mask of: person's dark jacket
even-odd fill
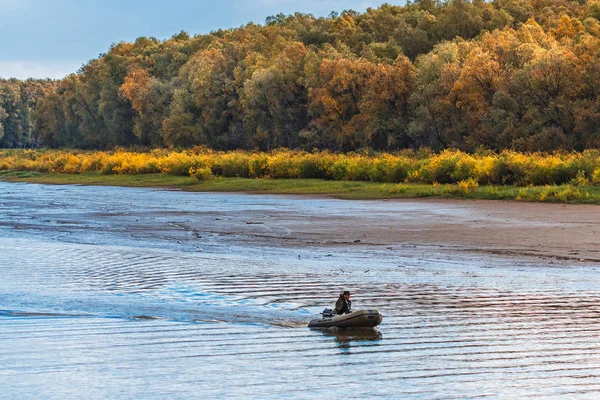
[[[340,294],[340,296],[336,303],[334,311],[334,313],[340,315],[352,312],[351,311],[351,300],[346,300],[343,294]]]

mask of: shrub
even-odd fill
[[[463,180],[455,184],[450,185],[446,186],[444,192],[450,195],[463,196],[467,194],[475,192],[479,185],[477,181],[473,178],[469,178],[468,180]]]
[[[600,184],[600,168],[599,168],[595,170],[594,171],[592,175],[591,180],[594,185],[596,185]]]
[[[250,177],[249,156],[239,151],[228,153],[219,153],[214,159],[214,163],[212,167],[212,171],[214,175],[219,175],[225,177],[243,177],[245,178]]]
[[[575,178],[574,178],[570,181],[570,185],[572,185],[576,187],[589,186],[591,185],[591,182],[586,175],[585,171],[580,170],[577,174]]]
[[[105,162],[106,154],[103,152],[93,152],[95,153],[88,154],[82,159],[81,166],[81,172],[87,172],[102,171],[103,167],[103,163]]]
[[[301,157],[299,162],[300,164],[300,178],[325,179],[331,179],[330,171],[332,166],[335,161],[335,156],[334,156],[327,152],[321,152],[316,154],[304,153]]]
[[[377,182],[395,182],[388,179],[389,173],[392,169],[393,158],[389,157],[379,157],[374,160],[371,166],[368,173],[370,181]]]
[[[160,158],[157,163],[157,165],[161,172],[173,175],[184,176],[189,176],[190,170],[194,167],[196,167],[196,163],[194,157],[190,154],[178,152],[173,152],[164,157]]]
[[[574,186],[570,185],[564,185],[559,187],[555,194],[555,196],[559,201],[564,202],[579,199],[581,195],[580,189]]]
[[[48,150],[0,150],[0,170],[75,173],[98,171],[105,174],[143,174],[160,172],[175,175],[210,178],[215,176],[265,178],[309,178],[400,183],[404,182],[453,184],[428,189],[423,193],[462,195],[473,192],[479,184],[549,185],[544,188],[527,188],[520,191],[519,198],[539,201],[558,201],[577,198],[581,195],[576,188],[593,184],[600,185],[600,150],[587,150],[582,153],[529,154],[506,150],[499,154],[486,151],[470,154],[455,150],[446,150],[436,155],[427,149],[418,151],[407,150],[393,154],[368,152],[344,154],[333,154],[326,151],[309,153],[303,151],[277,150],[267,153],[253,153],[245,151],[220,152],[201,147],[179,152],[159,148],[148,152],[137,152],[118,149],[113,152],[92,152]]]
[[[340,181],[345,179],[348,165],[350,161],[346,158],[339,158],[333,163],[332,164],[330,168],[330,174],[333,178],[334,179]]]
[[[469,163],[465,162],[461,164],[461,160],[467,155],[459,151],[453,151],[447,150],[437,155],[434,155],[427,159],[421,167],[418,175],[422,182],[427,183],[439,182],[440,183],[453,183],[459,180],[468,178],[470,174],[470,170],[468,170]]]
[[[256,178],[265,177],[268,173],[268,156],[264,153],[257,154],[251,154],[248,160],[249,168],[249,177]]]
[[[214,176],[211,169],[207,167],[201,167],[197,169],[196,170],[192,168],[190,171],[190,175],[199,181],[205,181],[209,180],[214,179]]]
[[[416,161],[404,157],[400,157],[393,160],[387,172],[386,177],[386,182],[394,182],[396,183],[405,182],[408,178],[410,171],[414,169],[416,165]]]
[[[300,163],[294,152],[275,152],[269,159],[268,165],[269,167],[269,173],[272,178],[284,179],[299,178],[301,173]]]
[[[342,179],[353,181],[370,181],[370,173],[372,166],[372,162],[369,157],[361,156],[355,156],[349,158],[346,166],[346,171],[345,175]]]
[[[566,182],[569,175],[561,159],[556,156],[548,156],[546,157],[529,157],[524,173],[525,175],[525,184],[542,185],[561,184]]]

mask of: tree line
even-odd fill
[[[21,148],[37,146],[39,139],[38,130],[34,128],[34,115],[37,103],[44,95],[46,90],[53,86],[56,83],[48,80],[33,80],[21,81],[14,79],[0,79],[0,148]]]
[[[200,144],[217,150],[290,148],[350,151],[365,148],[384,150],[425,147],[434,149],[453,148],[470,151],[480,148],[525,151],[580,150],[600,145],[600,100],[600,1],[540,0],[449,1],[419,0],[400,6],[386,4],[362,13],[347,11],[322,18],[300,13],[268,17],[264,25],[249,24],[239,28],[192,36],[182,32],[166,40],[142,37],[131,43],[121,42],[61,81],[0,80],[0,147],[48,146],[104,149],[119,146],[186,148]]]

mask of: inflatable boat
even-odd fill
[[[314,319],[310,321],[308,327],[311,328],[370,328],[379,325],[382,321],[382,315],[376,310],[360,310],[345,314],[340,315],[334,314],[330,310],[326,309],[322,314],[324,316],[320,319]]]

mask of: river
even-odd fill
[[[460,225],[462,221],[491,220],[474,203],[423,201],[350,201],[304,197],[185,192],[164,190],[81,186],[55,186],[0,182],[0,398],[284,398],[467,398],[490,397],[596,398],[600,387],[600,343],[600,289],[596,264],[536,257],[517,257],[439,242],[418,240],[428,232]],[[376,308],[385,316],[382,325],[373,331],[310,331],[305,325],[325,307],[332,307],[341,290],[352,290],[353,309]]]

